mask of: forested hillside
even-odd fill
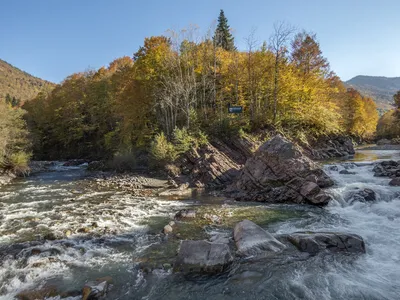
[[[21,102],[31,99],[37,95],[41,91],[49,91],[56,85],[52,83],[33,76],[23,71],[0,59],[0,101],[8,100],[7,102],[11,103],[15,106]]]
[[[387,112],[379,119],[377,127],[377,133],[378,137],[383,138],[396,139],[400,142],[400,91],[398,91],[393,97],[394,109]]]
[[[378,107],[382,112],[392,109],[393,100],[393,96],[400,88],[400,77],[393,77],[393,78],[374,76],[357,76],[346,82],[346,86],[347,85],[356,89],[366,96],[373,98],[376,102]]]
[[[190,28],[177,32],[169,31],[168,35],[148,37],[132,57],[122,57],[95,71],[72,74],[50,93],[41,93],[32,101],[26,103],[24,107],[28,112],[27,120],[31,129],[37,156],[46,159],[83,157],[97,159],[125,156],[137,157],[139,153],[149,153],[158,161],[171,161],[192,146],[201,144],[211,137],[230,138],[236,135],[255,134],[267,130],[279,131],[298,139],[305,140],[323,135],[347,134],[364,138],[374,133],[378,116],[374,100],[362,96],[355,90],[347,90],[340,80],[330,69],[327,59],[323,57],[315,35],[304,32],[295,33],[292,27],[282,23],[274,25],[274,33],[268,42],[257,43],[251,34],[247,40],[247,51],[237,50],[226,18],[221,10],[217,28],[213,34],[200,39],[198,29]],[[243,114],[229,114],[228,105],[243,105]]]

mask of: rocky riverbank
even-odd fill
[[[198,189],[219,190],[220,192],[238,181],[241,176],[244,181],[243,174],[250,174],[252,169],[261,162],[256,154],[262,143],[250,137],[239,137],[228,141],[223,141],[215,139],[200,148],[189,151],[183,155],[173,164],[168,165],[166,170],[155,172],[145,170],[135,173],[128,173],[120,174],[113,172],[105,172],[101,171],[104,166],[101,162],[91,162],[81,159],[70,160],[59,164],[63,167],[75,167],[87,165],[87,169],[92,172],[90,185],[94,184],[101,188],[112,187],[129,192],[137,196],[163,196],[173,198],[185,197],[189,196]],[[347,137],[335,137],[331,139],[321,139],[309,144],[297,144],[291,141],[285,140],[296,148],[297,153],[301,153],[301,164],[305,163],[307,171],[284,179],[286,188],[276,189],[282,182],[282,178],[277,180],[268,187],[261,183],[262,189],[258,194],[264,194],[266,188],[274,187],[274,192],[269,191],[269,196],[264,195],[264,200],[259,197],[255,197],[255,193],[245,196],[236,195],[235,198],[249,199],[261,201],[269,201],[277,195],[279,196],[277,202],[304,202],[306,198],[313,202],[326,203],[330,199],[323,197],[319,189],[329,186],[329,181],[311,160],[323,159],[350,155],[354,154],[353,142]],[[31,161],[29,175],[48,171],[56,166],[57,162],[45,161]],[[287,162],[282,160],[275,162],[270,171],[274,172]],[[10,182],[14,176],[0,176],[0,184]],[[307,184],[302,180],[292,180],[307,177]],[[287,170],[287,174],[291,174],[293,170]],[[238,191],[245,189],[238,187]],[[286,185],[290,180],[290,184]]]
[[[162,196],[176,198],[190,196],[195,190],[202,189],[216,191],[221,195],[225,194],[238,200],[273,202],[312,203],[320,206],[328,203],[329,198],[321,189],[331,186],[332,182],[313,159],[329,158],[354,154],[353,144],[350,139],[341,137],[331,141],[325,140],[319,143],[318,149],[311,149],[309,145],[303,147],[278,135],[262,145],[257,141],[247,138],[240,138],[227,142],[215,140],[197,149],[193,149],[182,156],[173,164],[167,166],[166,172],[128,174],[100,173],[95,176],[95,183],[102,187],[108,187],[112,186],[122,190],[128,191],[137,196]],[[88,163],[90,170],[92,164]]]
[[[16,175],[10,172],[2,172],[0,169],[0,186],[10,183],[13,179],[17,177]]]

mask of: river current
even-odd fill
[[[87,281],[106,276],[113,277],[113,285],[105,299],[340,299],[400,299],[400,187],[388,186],[389,178],[373,177],[373,162],[380,160],[400,159],[400,151],[371,151],[357,151],[354,158],[343,161],[329,162],[324,167],[326,171],[335,181],[335,186],[327,190],[334,198],[326,208],[320,208],[302,205],[268,205],[257,203],[241,203],[222,198],[200,197],[181,200],[134,197],[127,192],[108,188],[100,188],[90,183],[92,179],[84,167],[62,167],[60,163],[53,166],[52,170],[14,181],[11,185],[0,187],[0,299],[13,299],[21,291],[42,289],[51,286],[56,287],[59,295],[47,299],[80,299],[79,292]],[[237,262],[224,274],[209,276],[188,276],[173,273],[170,268],[173,262],[180,239],[230,239],[235,222],[249,218],[273,234],[287,234],[299,231],[324,231],[354,233],[364,237],[367,253],[358,257],[350,256],[322,254],[314,256],[279,257],[266,259],[245,259]],[[183,208],[192,208],[200,212],[222,216],[222,225],[202,221],[180,225],[177,236],[167,237],[161,233],[163,228],[173,217],[175,212]],[[352,196],[355,192],[366,188],[374,190],[377,199],[373,202],[352,201]],[[339,170],[346,168],[357,174],[341,174],[331,165],[337,165]]]

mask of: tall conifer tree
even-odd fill
[[[230,26],[228,25],[228,21],[226,17],[225,16],[224,12],[221,8],[220,14],[218,18],[218,23],[217,28],[216,28],[214,37],[213,37],[215,45],[218,47],[222,47],[224,49],[228,51],[235,51],[236,49],[235,45],[234,44],[234,38],[231,33],[230,30]]]

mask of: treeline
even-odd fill
[[[400,90],[393,97],[394,103],[393,101],[394,109],[387,112],[379,119],[377,127],[377,136],[380,138],[386,138],[390,139],[399,138],[400,140]]]
[[[28,164],[30,156],[29,150],[28,133],[25,122],[23,118],[24,111],[18,107],[13,107],[11,102],[7,102],[3,100],[0,100],[0,174],[3,170],[21,174],[24,173],[28,170]]]
[[[314,34],[303,32],[295,34],[292,28],[282,23],[276,25],[268,43],[258,43],[252,33],[247,39],[247,51],[237,50],[227,21],[222,11],[214,34],[200,38],[197,29],[193,28],[179,32],[170,31],[168,35],[146,38],[143,45],[133,56],[116,59],[107,68],[75,74],[68,77],[50,93],[41,93],[32,101],[26,103],[24,107],[28,112],[27,120],[30,127],[37,158],[51,159],[85,157],[95,159],[102,159],[125,154],[150,151],[159,159],[165,158],[173,152],[177,153],[189,143],[203,142],[210,136],[227,137],[264,130],[279,130],[296,138],[305,139],[322,135],[348,134],[364,138],[374,133],[378,116],[375,104],[371,99],[363,97],[354,90],[347,90],[331,70]],[[242,114],[228,114],[228,105],[241,105],[244,109]]]

